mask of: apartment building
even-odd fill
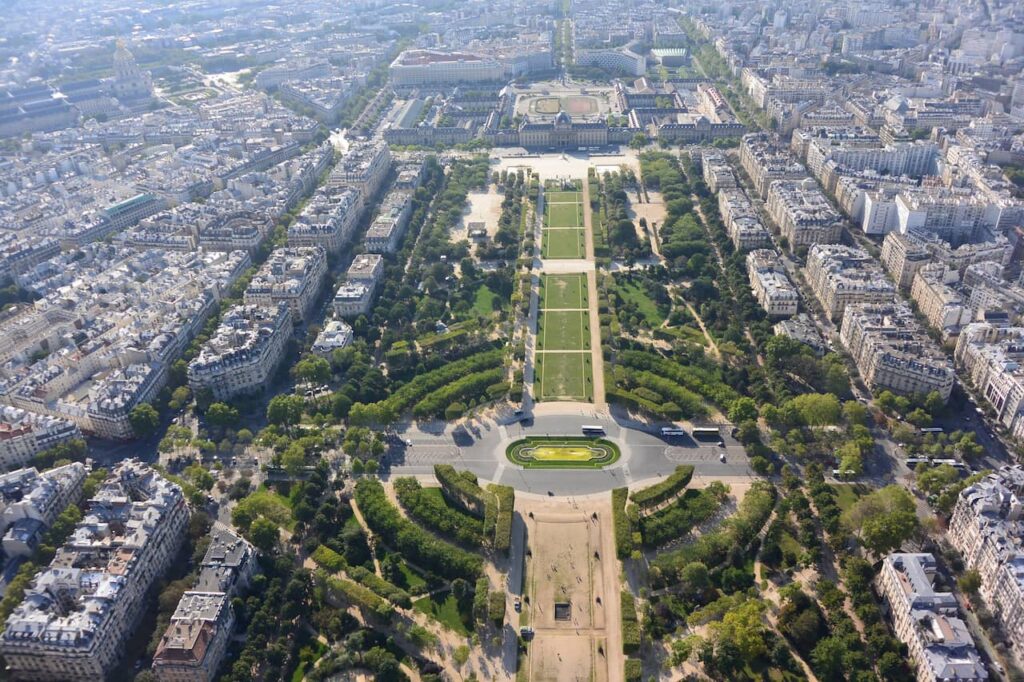
[[[392,157],[388,145],[383,142],[365,142],[351,145],[347,153],[338,161],[328,178],[327,185],[328,189],[349,188],[359,191],[364,204],[368,203],[378,192],[386,179],[392,164]]]
[[[843,223],[842,217],[832,206],[813,180],[809,178],[801,181],[777,180],[770,184],[767,201],[767,209],[774,222],[779,226],[782,237],[788,239],[790,249],[817,244],[829,244],[838,242],[841,238]]]
[[[988,679],[988,674],[965,623],[959,618],[957,600],[951,592],[935,590],[937,568],[934,556],[930,554],[894,553],[885,558],[877,580],[879,591],[889,605],[896,637],[907,646],[909,656],[916,669],[916,681],[921,682],[944,682],[950,680],[969,682],[981,682]]]
[[[392,190],[385,198],[380,207],[378,216],[369,227],[364,238],[364,245],[367,251],[374,253],[394,253],[398,248],[399,243],[409,223],[412,211],[413,199],[412,192],[401,190]]]
[[[954,246],[936,234],[918,229],[910,229],[906,233],[890,232],[883,241],[880,260],[901,289],[908,290],[918,270],[929,262],[941,263],[951,270],[955,270],[962,279],[970,265],[980,263],[995,263],[1002,267],[1010,263],[1012,247],[1008,239],[1001,234],[993,234],[985,230],[979,231],[970,241]]]
[[[737,187],[721,189],[718,193],[719,210],[729,236],[736,250],[740,251],[760,248],[770,246],[770,237],[749,200],[745,192]]]
[[[330,254],[337,255],[350,242],[364,208],[363,196],[357,188],[336,188],[317,193],[308,203],[301,214],[288,228],[288,245],[295,247],[308,247],[321,246]]]
[[[333,300],[333,307],[336,314],[340,317],[355,317],[369,312],[376,288],[383,275],[383,257],[379,254],[370,254],[357,255],[347,272],[345,281],[338,287]]]
[[[217,330],[188,366],[188,378],[193,391],[210,390],[215,400],[224,400],[236,395],[256,393],[264,389],[280,363],[292,331],[292,314],[288,305],[283,302],[274,307],[243,305],[233,307],[225,313]]]
[[[840,332],[840,340],[852,357],[864,381],[873,392],[885,390],[904,395],[926,395],[934,391],[945,401],[949,398],[956,375],[948,359],[920,327],[911,309],[903,303],[890,301],[886,303],[850,303],[845,306]]]
[[[252,279],[244,294],[244,304],[271,308],[280,303],[286,303],[291,311],[293,321],[297,323],[307,318],[321,289],[327,273],[327,257],[323,247],[287,247],[275,249]]]
[[[917,303],[919,311],[928,321],[929,326],[942,333],[944,339],[959,333],[961,327],[971,320],[971,312],[957,286],[959,279],[958,273],[939,263],[931,263],[919,269],[913,281],[910,294],[912,299]]]
[[[2,510],[0,517],[0,533],[4,533],[2,543],[5,556],[9,559],[17,557],[29,557],[35,550],[44,533],[68,505],[79,501],[87,471],[84,465],[76,462],[41,473],[33,468],[22,469],[0,476],[0,506]]]
[[[992,313],[1002,313],[1015,317],[1024,313],[1024,289],[1018,283],[1006,281],[1003,276],[1004,268],[1000,263],[990,261],[970,264],[964,269],[963,285],[969,292],[967,303],[975,319],[981,319]]]
[[[986,322],[971,322],[963,328],[957,342],[954,354],[955,362],[969,382],[981,394],[996,413],[997,420],[1013,433],[1014,437],[1024,437],[1024,328]]]
[[[796,161],[789,152],[778,146],[777,138],[767,133],[751,133],[743,136],[740,147],[739,156],[742,167],[752,181],[756,193],[762,200],[768,196],[770,184],[777,180],[802,180],[808,177],[805,167]]]
[[[1024,524],[1021,519],[1024,512],[1024,467],[1015,465],[1003,467],[961,491],[950,520],[947,535],[950,542],[961,554],[967,567],[978,571],[981,578],[980,596],[989,610],[1001,625],[1011,649],[1018,661],[1024,661]]]
[[[723,153],[706,151],[701,154],[702,174],[704,181],[712,192],[716,193],[724,189],[737,187],[737,179]]]
[[[934,233],[946,241],[955,244],[961,244],[969,240],[980,228],[995,229],[999,221],[989,202],[968,188],[930,188],[904,189],[896,197],[899,231],[905,233],[911,229]]]
[[[883,240],[880,259],[885,269],[896,282],[898,288],[904,291],[909,290],[918,271],[932,261],[932,256],[924,242],[916,238],[913,233],[904,234],[896,232],[889,232]]]
[[[78,426],[72,421],[54,416],[41,414],[7,405],[0,405],[0,469],[8,470],[24,466],[38,453],[70,440],[83,438]]]
[[[153,659],[153,670],[160,682],[212,682],[224,657],[236,620],[230,600],[247,587],[256,571],[256,553],[252,545],[225,527],[216,524],[212,532],[210,545],[200,565],[195,589],[184,593],[159,644]]]
[[[799,301],[799,293],[785,273],[785,269],[779,256],[774,250],[761,249],[749,252],[746,258],[748,277],[755,297],[770,317],[789,317],[798,313]]]
[[[88,682],[105,679],[121,658],[127,640],[133,635],[146,604],[145,596],[153,583],[163,575],[180,548],[190,516],[181,489],[138,461],[129,460],[118,465],[89,503],[89,510],[47,568],[36,574],[21,604],[8,616],[0,641],[0,649],[14,679],[47,682],[58,679]]]
[[[808,253],[805,276],[815,296],[829,317],[834,320],[841,319],[846,305],[852,303],[887,303],[893,300],[895,292],[893,285],[886,279],[884,273],[873,258],[862,249],[835,244],[818,244],[811,247]]]

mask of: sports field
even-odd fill
[[[585,245],[583,205],[581,192],[565,191],[553,191],[545,194],[544,224],[542,246],[542,258],[571,259],[583,258],[586,252]]]

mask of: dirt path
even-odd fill
[[[687,301],[686,304],[687,309],[694,318],[706,339],[712,354],[717,361],[721,362],[722,357],[721,352],[712,336],[707,329],[703,320],[692,304]]]
[[[589,270],[587,277],[589,308],[590,346],[592,355],[593,401],[595,408],[603,411],[607,409],[605,386],[603,354],[601,343],[598,296],[597,273]]]

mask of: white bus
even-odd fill
[[[605,435],[605,430],[602,426],[596,425],[583,425],[581,428],[583,435]]]
[[[694,427],[691,434],[695,440],[710,441],[721,441],[721,433],[719,427]]]
[[[683,436],[686,435],[685,429],[676,427],[662,427],[661,432],[662,436],[671,437]]]

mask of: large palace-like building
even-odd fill
[[[520,146],[528,148],[546,148],[571,149],[594,146],[603,146],[609,144],[608,125],[602,120],[574,122],[566,112],[560,111],[551,122],[531,122],[528,118],[520,125],[518,142]]]

